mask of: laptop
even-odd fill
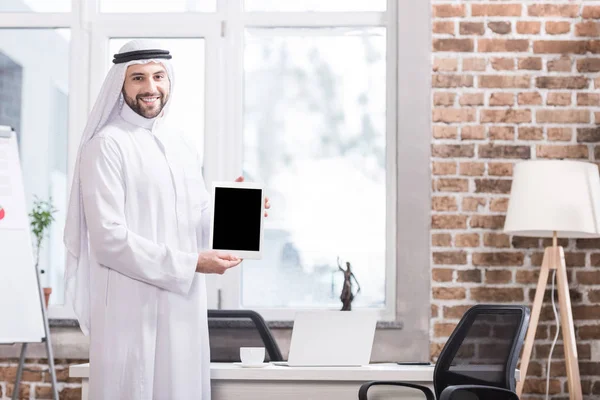
[[[348,366],[346,367],[369,365],[378,316],[377,311],[363,310],[355,311],[315,311],[297,312],[295,319],[292,334],[288,362],[272,362],[272,364],[293,367],[303,367],[314,366],[331,367]]]

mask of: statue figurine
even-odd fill
[[[344,281],[341,296],[340,294],[340,299],[343,305],[341,311],[351,311],[351,304],[354,298],[360,291],[360,286],[357,280],[351,270],[351,264],[348,262],[346,262],[346,269],[341,267],[339,257],[337,261],[339,270],[344,273]],[[352,278],[358,287],[355,295],[352,291]]]

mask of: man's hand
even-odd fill
[[[270,209],[270,205],[268,197],[265,197],[265,209]],[[235,179],[235,182],[243,182],[244,180],[243,176],[239,176],[239,177]],[[264,216],[267,217],[268,217],[268,212],[265,212]]]
[[[223,254],[213,250],[207,250],[199,253],[196,269],[196,272],[208,274],[222,274],[229,269],[238,265],[242,262],[242,259],[228,254]]]

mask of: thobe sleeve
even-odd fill
[[[81,157],[81,186],[85,216],[88,228],[91,249],[100,264],[129,277],[172,292],[187,294],[192,284],[198,257],[197,253],[184,252],[161,243],[154,242],[135,233],[128,229],[125,213],[125,188],[126,182],[123,175],[123,160],[116,144],[111,138],[97,137],[88,142]]]

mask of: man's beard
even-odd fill
[[[158,116],[162,111],[166,103],[165,95],[159,92],[155,93],[143,93],[138,95],[134,98],[130,97],[123,91],[124,100],[128,104],[131,109],[141,116],[149,119]],[[159,96],[157,100],[151,105],[147,105],[140,99],[146,97],[155,97]]]

